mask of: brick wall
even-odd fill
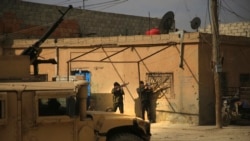
[[[236,22],[236,23],[220,24],[219,26],[219,30],[221,35],[225,35],[240,36],[250,37],[250,22]],[[200,29],[200,33],[201,32],[211,33],[211,27],[210,25],[203,29]]]

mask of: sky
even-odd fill
[[[190,24],[193,18],[198,17],[201,19],[201,23],[200,27],[202,28],[210,24],[209,16],[210,16],[209,12],[210,8],[209,4],[210,0],[22,0],[25,1],[54,5],[63,6],[67,7],[68,5],[72,5],[74,8],[91,10],[129,15],[141,16],[143,17],[162,18],[166,13],[170,11],[174,12],[176,28],[180,30],[192,31]],[[218,0],[219,4],[218,3],[219,23],[230,23],[235,22],[250,21],[250,0]]]

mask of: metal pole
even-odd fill
[[[83,11],[85,8],[85,0],[83,0]]]
[[[138,83],[139,85],[141,80],[140,69],[140,62],[137,62],[138,72],[138,79],[139,79]]]
[[[216,121],[216,125],[218,128],[222,128],[221,113],[221,100],[220,83],[220,72],[222,71],[221,68],[220,55],[219,57],[220,52],[219,47],[219,29],[218,25],[217,4],[217,0],[211,0],[211,11],[210,9],[212,22],[211,24],[212,30],[212,41],[213,45],[212,50],[213,71],[214,75],[214,81],[215,99],[215,103]]]

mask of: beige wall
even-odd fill
[[[146,73],[151,72],[156,72],[173,73],[173,88],[171,92],[169,91],[162,98],[157,101],[157,109],[164,112],[177,113],[175,114],[185,118],[176,119],[176,116],[170,116],[167,120],[175,120],[174,122],[188,122],[197,123],[198,107],[197,99],[198,95],[198,88],[197,77],[198,69],[196,64],[198,59],[197,44],[185,44],[184,67],[183,69],[179,67],[180,61],[180,39],[177,34],[169,34],[171,35],[143,36],[126,36],[102,38],[85,38],[59,39],[57,44],[50,40],[48,40],[42,45],[43,49],[41,56],[46,59],[51,58],[55,58],[58,51],[58,67],[50,64],[44,65],[39,65],[39,74],[48,74],[50,80],[57,75],[57,67],[58,69],[58,75],[63,77],[67,76],[67,61],[80,55],[87,54],[77,58],[78,62],[71,62],[70,65],[71,69],[81,69],[91,71],[91,92],[95,94],[109,94],[115,81],[121,82],[129,82],[128,86],[124,88],[126,93],[124,103],[125,101],[125,113],[128,114],[135,115],[135,101],[137,101],[138,96],[136,92],[138,85],[139,78],[137,61],[138,63],[142,58],[149,57],[140,63],[140,79],[146,81]],[[111,61],[131,61],[131,63],[117,63],[83,62],[78,60],[100,60],[121,50],[128,47],[128,49],[116,55],[111,57]],[[24,47],[28,46],[33,42],[28,40],[25,42],[22,40],[16,40],[12,46],[16,50],[16,54],[20,54]],[[188,42],[197,42],[198,40],[197,34],[188,34],[185,38]],[[100,45],[104,47],[88,54],[86,53],[92,50],[96,47],[100,47]],[[165,118],[161,118],[163,113],[159,112],[157,118],[159,120],[166,120]],[[151,54],[158,52],[160,52],[154,55]],[[108,58],[104,61],[110,61]],[[112,106],[112,103],[108,104]],[[163,51],[162,49],[166,47]]]
[[[59,39],[56,45],[52,40],[48,40],[42,45],[43,51],[41,56],[47,59],[59,56],[58,60],[59,64],[58,67],[53,65],[40,65],[39,73],[48,73],[49,79],[57,75],[57,67],[58,69],[58,75],[63,77],[67,76],[67,61],[76,57],[80,56],[77,62],[70,62],[71,69],[81,69],[91,71],[91,92],[99,96],[98,102],[108,102],[103,100],[107,98],[113,86],[114,81],[123,82],[129,82],[129,85],[125,88],[125,113],[135,115],[137,96],[136,90],[139,78],[137,62],[142,59],[158,51],[158,53],[146,59],[140,63],[140,78],[146,81],[146,72],[164,72],[173,74],[173,86],[171,91],[167,91],[165,95],[157,100],[157,121],[163,120],[175,123],[206,124],[210,124],[214,123],[214,104],[213,81],[212,73],[210,64],[211,60],[211,39],[210,35],[197,33],[186,33],[183,40],[184,50],[184,55],[183,68],[178,67],[180,64],[181,40],[177,34],[160,35],[150,36],[125,36],[98,38],[75,38]],[[226,59],[223,67],[230,77],[230,85],[238,85],[238,79],[230,76],[237,76],[239,72],[249,72],[247,64],[243,64],[243,69],[236,69],[232,71],[232,66],[240,65],[237,60],[247,63],[248,57],[239,52],[235,53],[238,50],[237,45],[243,50],[249,47],[249,38],[238,38],[228,37],[222,40],[223,54]],[[18,55],[26,47],[33,43],[31,40],[15,40],[11,49],[5,49],[5,52],[12,52],[9,50],[14,50]],[[84,62],[79,60],[100,60],[121,50],[128,47],[128,49],[118,54],[111,57],[111,61],[132,61],[132,63],[116,63]],[[98,105],[112,105],[111,100],[107,103]],[[98,47],[104,47],[98,49],[91,53],[87,53]],[[160,50],[168,46],[170,46],[161,52]],[[100,98],[101,94],[105,94],[104,98]],[[104,60],[109,62],[109,59]]]

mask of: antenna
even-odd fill
[[[174,13],[171,11],[170,11],[166,13],[163,17],[160,23],[159,28],[162,34],[163,33],[167,33],[168,35],[169,31],[175,31],[175,26]]]
[[[201,21],[199,17],[196,17],[192,19],[191,24],[191,28],[198,31],[199,26],[200,28]]]

